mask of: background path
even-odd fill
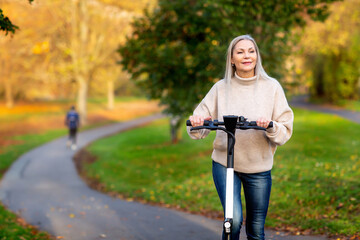
[[[11,167],[4,176],[0,185],[0,200],[11,210],[20,215],[29,223],[57,237],[60,236],[67,240],[93,240],[100,239],[123,240],[212,240],[219,240],[222,228],[222,221],[212,220],[204,217],[147,205],[115,199],[91,189],[84,183],[78,175],[72,159],[75,153],[65,147],[66,137],[62,137],[30,151],[19,158]],[[160,114],[123,123],[114,124],[82,132],[78,135],[79,149],[97,139],[144,124],[162,117]],[[277,233],[273,231],[266,231],[267,239],[292,240],[306,240],[325,239],[325,237],[297,236],[287,236],[283,233]],[[242,234],[241,239],[246,239],[246,235]]]
[[[353,111],[342,109],[338,109],[333,107],[329,107],[322,105],[312,104],[308,102],[308,96],[306,95],[300,95],[302,96],[297,96],[292,99],[289,103],[291,107],[295,107],[322,112],[337,115],[344,118],[357,123],[360,123],[360,112]]]

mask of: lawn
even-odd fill
[[[359,125],[335,116],[295,109],[294,133],[292,139],[285,145],[278,148],[272,173],[273,177],[273,186],[268,217],[266,225],[272,228],[306,234],[322,234],[355,239],[359,237],[360,221],[360,184],[358,180],[360,173],[360,130]],[[211,151],[214,134],[204,140],[192,140],[186,136],[185,128],[183,134],[183,139],[178,145],[171,145],[167,120],[162,120],[142,128],[136,129],[100,140],[89,146],[87,150],[97,157],[97,161],[86,164],[82,167],[87,177],[100,182],[103,191],[110,192],[130,201],[135,200],[181,209],[192,212],[206,214],[213,217],[222,217],[222,210],[213,183],[211,173]]]
[[[353,111],[360,111],[360,101],[358,101],[360,100],[356,101],[352,100],[354,101],[349,100],[345,101],[345,99],[342,103],[341,101],[340,103],[345,109]]]

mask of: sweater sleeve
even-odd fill
[[[279,84],[275,94],[274,105],[272,117],[273,124],[273,128],[269,128],[266,132],[266,136],[270,139],[271,142],[277,145],[282,145],[286,143],[290,138],[292,134],[293,129],[293,125],[294,115],[292,110],[289,106],[284,92],[282,88]]]
[[[217,113],[216,115],[217,109],[217,104],[216,106],[217,100],[217,84],[215,84],[196,108],[193,113],[193,115],[201,116],[206,117],[211,116],[213,120],[217,118]],[[193,139],[202,139],[206,137],[210,132],[210,130],[204,129],[190,131],[191,126],[188,126],[187,129],[188,135]]]

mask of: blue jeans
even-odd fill
[[[265,220],[267,213],[269,202],[272,182],[271,171],[251,174],[236,172],[234,174],[234,207],[232,233],[232,240],[238,240],[240,237],[240,230],[242,225],[243,219],[241,197],[241,184],[243,185],[246,204],[246,229],[247,239],[252,240],[261,240],[265,239],[264,228]],[[214,161],[213,162],[213,167],[212,169],[214,182],[225,213],[226,183],[226,167]],[[225,239],[225,235],[223,231],[223,239]]]

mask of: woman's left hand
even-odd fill
[[[269,124],[271,121],[272,120],[269,120],[263,117],[261,117],[256,121],[257,125],[257,126],[265,128],[267,128]]]

